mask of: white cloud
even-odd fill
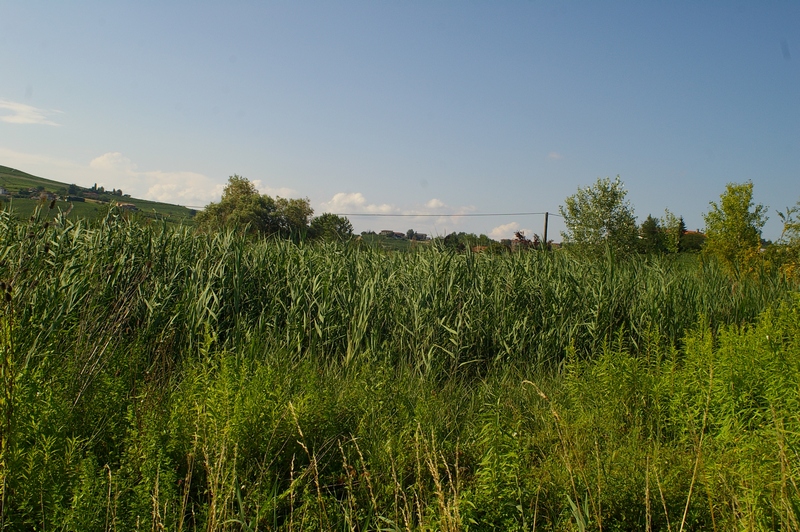
[[[195,207],[202,207],[212,201],[218,201],[222,194],[224,188],[224,184],[216,183],[209,177],[199,173],[187,171],[175,171],[169,172],[157,171],[139,173],[135,178],[144,180],[148,187],[144,194],[145,198],[163,202],[172,203]]]
[[[534,231],[530,229],[521,229],[519,222],[511,222],[509,223],[500,225],[492,229],[488,236],[496,240],[509,239],[514,239],[514,233],[521,230],[528,238],[532,238],[534,234]]]
[[[119,188],[135,197],[196,207],[201,207],[212,201],[217,201],[221,196],[224,185],[215,182],[204,174],[188,171],[166,171],[160,170],[140,171],[137,164],[119,152],[108,152],[92,160],[89,165],[98,184],[107,187]]]
[[[559,160],[563,159],[563,155],[557,152],[548,152],[548,158],[552,160]]]
[[[92,168],[99,171],[113,172],[134,173],[138,167],[130,159],[117,152],[108,152],[92,160],[89,165]]]
[[[441,235],[458,230],[464,230],[464,225],[467,219],[461,215],[474,212],[475,208],[471,206],[451,207],[441,200],[434,198],[423,204],[405,207],[384,203],[371,203],[361,192],[338,192],[329,201],[320,203],[315,209],[318,213],[327,212],[355,215],[351,221],[356,225],[357,230],[365,229],[392,228],[405,231],[408,227],[412,227],[418,231],[433,235]],[[396,218],[390,217],[380,220],[366,216],[357,216],[361,214],[403,215]]]
[[[276,188],[267,186],[260,180],[251,180],[251,182],[255,187],[261,194],[266,194],[273,197],[279,196],[284,198],[293,197],[297,195],[297,191],[293,189],[286,187],[282,187]]]
[[[388,214],[399,213],[398,209],[392,205],[388,204],[369,204],[361,192],[353,193],[347,193],[341,192],[334,195],[330,201],[321,203],[322,210],[327,212],[342,213]]]
[[[13,124],[33,124],[58,126],[61,125],[49,119],[47,116],[61,111],[40,109],[26,104],[0,99],[0,121]]]
[[[61,181],[67,181],[82,184],[87,182],[87,180],[75,181],[73,177],[65,177],[61,179],[57,176],[72,176],[76,174],[82,174],[86,171],[86,167],[72,161],[39,154],[34,154],[14,151],[6,148],[0,147],[0,161],[3,165],[18,169],[32,174],[47,177]]]
[[[428,208],[434,209],[444,207],[446,206],[441,200],[434,198],[430,200],[424,205]]]

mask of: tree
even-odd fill
[[[637,239],[637,228],[633,209],[625,198],[627,193],[619,176],[612,180],[608,178],[598,178],[594,185],[578,189],[577,193],[566,198],[565,205],[558,208],[564,219],[568,230],[561,233],[565,243],[573,244],[594,253],[602,253],[607,246],[619,253],[627,253],[635,250]]]
[[[800,200],[796,205],[790,208],[786,208],[785,212],[778,212],[778,215],[781,220],[783,227],[782,233],[777,245],[770,246],[768,249],[772,261],[779,265],[784,274],[788,277],[800,278],[800,220],[796,219],[800,212]]]
[[[683,217],[679,217],[672,213],[669,209],[665,209],[665,213],[661,220],[662,227],[665,232],[665,244],[666,250],[670,253],[677,253],[684,250],[683,245],[683,239],[686,229]]]
[[[412,240],[415,238],[416,232],[413,230],[415,229],[408,229],[406,233],[407,238],[408,240]]]
[[[330,213],[323,213],[322,215],[314,218],[311,222],[309,232],[312,238],[330,241],[345,241],[350,239],[353,234],[353,226],[347,218]]]
[[[654,218],[650,214],[639,229],[639,246],[641,251],[648,254],[653,253],[663,253],[667,251],[666,240],[666,234],[664,230],[661,226],[658,219]]]
[[[706,239],[706,235],[696,231],[685,231],[681,238],[680,245],[680,252],[701,252],[704,246]]]
[[[795,219],[800,212],[800,201],[798,201],[795,206],[789,208],[787,207],[785,212],[777,212],[783,226],[782,232],[779,241],[782,244],[796,247],[800,246],[800,220]]]
[[[308,228],[310,219],[313,214],[313,210],[310,205],[309,198],[291,199],[277,197],[275,201],[276,211],[276,220],[281,234],[286,237],[290,237],[296,239],[304,237]]]
[[[717,257],[728,270],[736,275],[740,274],[744,265],[757,255],[761,242],[761,231],[767,219],[765,207],[760,204],[754,205],[752,200],[753,183],[749,181],[743,184],[729,183],[720,198],[720,203],[710,202],[711,210],[703,216],[706,226],[707,239],[704,250],[707,254]]]
[[[195,224],[202,230],[217,230],[228,228],[253,234],[263,234],[267,235],[278,234],[285,237],[293,236],[297,238],[304,235],[308,227],[308,221],[313,212],[307,199],[292,199],[280,198],[274,199],[267,195],[260,194],[249,180],[239,175],[232,175],[229,179],[219,203],[211,203],[195,217]]]
[[[223,191],[222,197],[219,203],[212,202],[196,216],[195,223],[201,230],[219,230],[225,228],[230,228],[255,234],[262,233],[271,234],[277,231],[278,227],[274,215],[276,208],[274,200],[268,196],[259,194],[254,185],[247,179],[238,175],[229,176],[228,183]]]

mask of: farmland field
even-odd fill
[[[767,530],[800,528],[800,310],[796,283],[768,267],[732,282],[715,263],[700,256],[650,256],[586,258],[564,251],[490,255],[449,252],[430,245],[399,253],[360,244],[307,244],[222,234],[198,234],[185,227],[138,223],[113,212],[94,222],[67,219],[46,210],[34,220],[0,212],[0,352],[2,356],[1,529],[128,530]]]

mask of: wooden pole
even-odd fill
[[[544,224],[543,243],[542,241],[543,247],[543,249],[548,249],[547,239],[548,237],[548,224],[549,212],[545,212]]]

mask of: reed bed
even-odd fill
[[[0,281],[4,282],[0,334],[3,370],[2,506],[0,528],[87,530],[434,530],[710,530],[799,528],[798,455],[798,288],[776,271],[730,280],[716,264],[693,257],[584,258],[570,253],[462,254],[421,247],[409,253],[388,253],[354,243],[311,245],[143,224],[112,214],[92,225],[44,211],[24,221],[3,210],[0,214]]]

